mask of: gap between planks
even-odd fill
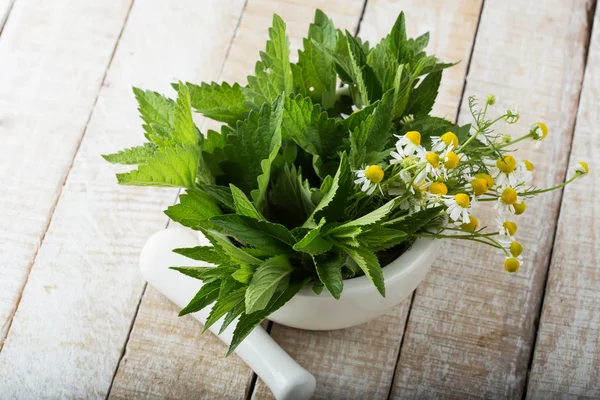
[[[109,59],[103,74],[100,84],[97,88],[96,94],[88,115],[83,129],[74,152],[72,154],[70,164],[62,179],[59,183],[60,187],[59,192],[50,208],[49,212],[39,243],[27,270],[26,277],[21,287],[14,307],[9,315],[5,326],[0,335],[0,353],[11,329],[13,320],[21,302],[23,292],[28,283],[31,270],[34,265],[51,222],[58,203],[62,195],[65,183],[73,167],[74,161],[86,132],[92,115],[98,101],[99,95],[102,87],[105,83],[107,73],[111,65],[117,48],[128,20],[134,1],[132,0],[127,11]],[[9,14],[17,0],[13,0],[10,4],[3,21],[0,21],[0,34],[2,33],[5,23],[9,19]]]
[[[106,399],[109,399],[116,375],[123,359],[126,353],[127,348],[135,322],[137,318],[148,284],[145,282],[134,313],[129,330],[126,337],[120,357],[115,367],[109,388],[107,392]],[[230,40],[222,63],[218,73],[217,80],[220,81],[225,67],[226,62],[229,56],[233,42],[236,36],[243,16],[247,6],[248,0],[245,0],[239,17],[235,26]],[[177,203],[181,189],[179,189],[172,204]],[[168,218],[165,224],[165,230],[169,227],[171,220]],[[253,379],[256,380],[256,375],[253,371]],[[203,124],[205,126],[205,119]],[[269,329],[270,331],[270,324]]]
[[[542,289],[541,296],[542,300],[539,305],[534,314],[534,324],[535,334],[529,357],[529,361],[525,377],[524,389],[522,396],[523,400],[527,398],[530,380],[530,376],[534,361],[534,357],[538,342],[542,311],[547,301],[550,268],[552,264],[557,236],[559,228],[560,217],[566,188],[561,188],[558,202],[559,212],[551,243],[549,256],[545,271],[544,283]],[[588,11],[588,30],[586,39],[587,41],[585,48],[583,66],[582,77],[577,100],[577,110],[575,114],[575,120],[572,130],[571,139],[568,150],[567,165],[562,176],[563,181],[566,179],[571,160],[574,142],[574,137],[577,127],[578,118],[580,110],[584,83],[591,51],[592,38],[592,34],[595,24],[595,18],[597,11],[597,0],[594,0]]]

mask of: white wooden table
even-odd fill
[[[178,79],[195,82],[221,80],[245,82],[263,45],[273,11],[285,18],[294,55],[318,6],[340,26],[375,41],[388,32],[401,9],[407,13],[409,34],[431,31],[430,51],[447,61],[463,60],[446,73],[434,113],[467,123],[466,95],[494,93],[503,105],[519,104],[523,123],[514,128],[526,129],[530,121],[545,120],[552,134],[540,151],[525,145],[519,153],[535,162],[539,186],[562,182],[569,164],[586,159],[593,173],[564,190],[538,198],[527,212],[521,233],[529,261],[516,275],[503,272],[500,260],[481,247],[455,242],[445,244],[444,254],[411,298],[385,316],[363,326],[332,332],[302,331],[271,324],[270,335],[318,379],[316,398],[525,398],[600,397],[600,132],[600,17],[593,0],[397,0],[177,0],[15,0],[0,0],[0,113],[0,399],[61,398],[270,398],[270,392],[235,355],[224,359],[225,347],[211,334],[200,335],[200,326],[189,317],[177,318],[177,308],[141,280],[137,265],[139,250],[148,237],[168,224],[162,210],[175,201],[175,191],[116,186],[113,168],[98,155],[140,143],[142,136],[131,86],[170,93],[169,83]]]

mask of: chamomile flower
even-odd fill
[[[522,181],[521,176],[521,172],[517,167],[517,162],[513,156],[506,154],[496,160],[493,165],[490,169],[491,174],[499,185],[509,185],[514,186]]]
[[[420,146],[421,138],[421,134],[416,131],[408,131],[404,136],[400,136],[396,135],[399,139],[396,143],[396,149],[398,154],[404,157],[413,155],[417,150]]]
[[[428,152],[420,155],[420,162],[424,163],[425,167],[424,170],[425,174],[429,174],[435,178],[437,178],[443,175],[443,171],[441,162],[439,154],[432,152]]]
[[[516,188],[509,186],[502,186],[498,188],[498,192],[500,195],[494,207],[495,209],[499,209],[502,211],[510,211],[511,213],[515,213],[515,205],[522,201]]]
[[[534,165],[528,160],[524,160],[517,164],[517,171],[516,176],[521,179],[519,180],[526,183],[531,181],[533,177],[533,175]]]
[[[478,219],[473,216],[469,215],[469,222],[467,223],[463,223],[460,228],[461,230],[469,232],[475,232],[479,226],[479,222]]]
[[[444,202],[447,207],[446,211],[450,218],[455,224],[460,225],[465,224],[470,222],[469,216],[470,200],[469,196],[464,193],[460,193],[453,196],[447,196],[444,200]]]
[[[363,170],[355,170],[354,172],[357,178],[354,182],[356,184],[361,185],[361,191],[365,192],[369,195],[372,195],[376,189],[379,189],[383,196],[383,192],[380,184],[384,176],[384,172],[382,168],[377,165],[372,165],[367,167]]]
[[[499,215],[496,219],[496,224],[498,229],[501,236],[499,239],[499,242],[510,243],[514,240],[513,238],[517,231],[517,225],[512,221],[510,221],[505,218]]]
[[[420,186],[416,185],[410,185],[408,188],[399,186],[389,189],[389,194],[393,196],[404,197],[404,201],[398,207],[402,210],[408,210],[411,212],[418,212],[426,206],[425,200],[426,198],[425,191],[430,183],[426,183]]]
[[[504,267],[507,272],[512,273],[517,272],[521,266],[522,266],[523,262],[521,257],[506,257],[504,264]]]
[[[457,148],[459,143],[459,140],[456,134],[452,132],[447,132],[440,137],[435,136],[431,137],[432,143],[432,151],[436,152],[440,152],[448,149],[448,147]]]
[[[573,168],[575,174],[583,176],[583,175],[587,175],[589,172],[589,167],[587,163],[585,162],[578,162]]]

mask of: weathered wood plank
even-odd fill
[[[2,32],[4,26],[7,20],[11,10],[14,3],[14,0],[0,0],[0,32]]]
[[[568,396],[600,398],[600,302],[599,281],[600,249],[598,241],[600,237],[600,174],[600,161],[597,156],[600,152],[600,137],[597,132],[600,121],[598,106],[600,102],[600,13],[596,12],[594,27],[574,136],[569,161],[573,164],[579,161],[587,161],[592,171],[591,175],[567,187],[564,193],[552,256],[550,271],[527,393],[529,399],[564,398]]]
[[[2,138],[0,150],[0,174],[3,178],[3,189],[0,193],[0,218],[2,225],[0,232],[0,265],[2,272],[0,283],[0,348],[8,330],[29,272],[89,117],[130,6],[131,1],[113,1],[105,2],[83,1],[67,5],[67,1],[48,2],[44,4],[23,0],[15,3],[0,40],[0,126]],[[9,2],[4,1],[0,8],[1,12],[8,12]]]
[[[114,381],[110,398],[150,397],[161,398],[242,398],[253,374],[235,355],[224,359],[226,347],[215,337],[209,333],[200,336],[200,325],[190,317],[178,318],[176,309],[162,296],[152,288],[148,288],[140,306],[126,351]],[[245,9],[221,77],[226,81],[245,83],[247,75],[252,73],[259,51],[263,49],[267,36],[267,28],[271,25],[272,13],[277,13],[287,22],[287,30],[292,49],[297,49],[301,44],[301,38],[306,35],[309,23],[313,20],[315,8],[319,6],[342,28],[353,29],[358,21],[362,7],[362,0],[348,2],[336,1],[325,4],[295,0],[290,2],[271,2],[264,0],[250,0]],[[167,331],[167,335],[159,333]]]
[[[111,168],[99,155],[140,143],[142,132],[131,85],[172,93],[169,83],[175,79],[197,81],[215,78],[219,72],[243,6],[242,0],[204,2],[182,1],[166,5],[160,0],[150,0],[135,3],[68,178],[34,265],[0,358],[0,392],[7,398],[102,398],[107,395],[142,292],[143,284],[138,271],[139,250],[150,234],[165,227],[163,211],[175,199],[175,191],[121,187],[115,183],[114,172],[124,168]],[[24,227],[38,221],[22,219],[30,211],[17,202],[29,199],[39,201],[55,192],[57,182],[48,183],[48,174],[63,164],[63,147],[77,147],[62,133],[82,112],[82,99],[73,93],[78,78],[90,74],[90,67],[108,60],[98,59],[103,41],[108,40],[104,25],[109,25],[115,5],[96,6],[82,15],[80,1],[54,12],[36,4],[33,20],[23,21],[20,37],[1,37],[0,46],[12,46],[0,53],[29,48],[37,57],[19,60],[20,71],[16,66],[1,77],[9,82],[0,86],[23,104],[22,109],[53,112],[19,116],[24,126],[11,148],[17,158],[28,128],[38,127],[37,142],[30,145],[31,165],[22,179],[28,186],[8,188],[1,195],[4,212],[11,210],[8,227]],[[60,34],[58,43],[45,46],[39,40],[49,40],[64,27],[82,27],[73,38]],[[90,50],[74,61],[65,56],[77,43]],[[19,18],[18,1],[4,33],[9,35]],[[71,80],[60,87],[55,80],[62,70]],[[52,21],[52,28],[45,32],[35,27],[43,21]],[[18,244],[32,239],[21,233],[10,239]],[[6,162],[2,166],[18,171],[22,161]],[[47,215],[36,209],[31,215],[46,221]],[[13,105],[0,107],[12,117]],[[10,244],[3,257],[15,254]],[[35,160],[37,153],[55,156]],[[37,40],[26,41],[32,31]],[[27,190],[32,191],[26,196],[15,195]],[[44,61],[49,65],[40,69],[38,63]],[[190,350],[202,344],[188,343]],[[39,192],[38,187],[45,187],[47,192]]]
[[[407,300],[385,315],[369,323],[354,328],[327,332],[302,331],[274,324],[271,334],[298,362],[314,374],[317,380],[317,391],[314,398],[348,399],[361,398],[388,398],[410,301]],[[445,61],[464,60],[460,65],[446,72],[443,87],[435,111],[439,115],[445,115],[452,119],[456,113],[462,90],[466,70],[481,6],[481,1],[467,0],[441,3],[431,0],[426,0],[417,5],[409,1],[372,1],[368,3],[360,29],[360,37],[376,42],[389,32],[401,10],[407,14],[409,35],[417,35],[429,30],[432,36],[429,51]],[[267,398],[272,397],[263,383],[259,381],[254,398]]]
[[[417,290],[402,349],[392,394],[397,398],[521,398],[535,332],[534,320],[539,310],[561,193],[555,192],[529,202],[528,212],[517,219],[519,230],[518,235],[525,248],[526,263],[518,273],[509,275],[502,269],[503,257],[488,248],[472,243],[448,242],[443,249],[444,258],[435,264],[427,279]],[[540,120],[546,121],[551,130],[551,136],[540,150],[535,150],[532,142],[520,146],[519,157],[532,160],[536,167],[536,186],[550,186],[560,182],[564,175],[579,96],[589,25],[587,12],[592,1],[555,0],[543,4],[532,0],[517,3],[490,0],[485,3],[470,69],[466,94],[496,94],[500,104],[520,104],[521,122],[515,125],[502,127],[503,132],[520,135],[527,132],[531,123]],[[475,214],[485,224],[494,225],[491,209],[485,208]],[[464,124],[471,119],[464,103],[459,118]]]

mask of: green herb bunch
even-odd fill
[[[400,14],[390,34],[374,47],[347,32],[338,31],[325,13],[317,11],[296,63],[291,64],[284,22],[275,14],[266,47],[246,85],[175,83],[176,101],[154,92],[135,89],[147,144],[104,156],[108,162],[139,165],[135,170],[117,175],[119,184],[185,188],[179,203],[164,211],[174,221],[204,234],[213,245],[173,250],[192,259],[214,264],[206,267],[172,267],[179,272],[203,281],[203,286],[179,315],[198,311],[214,303],[204,330],[224,317],[221,331],[238,318],[228,355],[263,320],[286,303],[304,287],[310,285],[318,295],[325,289],[336,299],[343,293],[343,280],[364,274],[385,297],[382,267],[402,254],[419,237],[451,237],[456,233],[444,234],[443,230],[467,232],[460,238],[486,242],[512,257],[506,244],[493,236],[507,233],[483,234],[469,214],[471,201],[476,197],[502,202],[505,186],[494,187],[494,180],[518,168],[506,160],[507,146],[520,140],[505,139],[499,145],[490,127],[498,121],[514,122],[516,114],[510,110],[495,120],[485,118],[492,97],[480,111],[474,98],[471,105],[476,124],[460,127],[447,120],[430,116],[445,67],[453,66],[425,53],[429,34],[407,39],[404,14]],[[223,124],[220,131],[201,133],[192,120],[192,109]],[[508,181],[516,193],[507,206],[514,214],[516,201],[538,193]],[[525,136],[537,139],[547,127],[538,124]],[[493,166],[496,159],[507,164]]]

